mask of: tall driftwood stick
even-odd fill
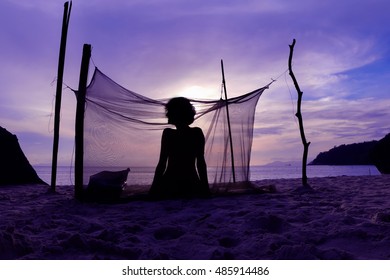
[[[77,98],[75,126],[75,198],[81,198],[83,190],[83,174],[84,170],[83,166],[84,162],[84,120],[86,96],[88,77],[89,64],[91,55],[91,45],[87,44],[84,44],[81,64],[80,71],[79,87],[77,93]]]
[[[293,41],[292,45],[289,45],[290,49],[289,59],[288,63],[289,73],[293,81],[295,87],[298,94],[297,109],[297,113],[295,114],[298,119],[300,132],[301,137],[303,146],[304,148],[302,162],[302,182],[303,186],[307,186],[308,185],[307,180],[307,174],[306,170],[307,164],[308,151],[310,143],[311,142],[307,142],[305,135],[303,124],[303,120],[301,112],[301,107],[303,92],[301,91],[292,69],[292,62],[293,52],[296,41],[294,38]]]
[[[59,143],[60,121],[60,114],[62,93],[63,79],[65,61],[66,47],[68,29],[71,10],[72,2],[66,2],[64,5],[64,10],[61,36],[59,56],[58,69],[57,79],[56,96],[55,104],[54,127],[53,147],[52,160],[51,186],[52,191],[55,191],[56,185],[57,168],[58,152]]]

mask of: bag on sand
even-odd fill
[[[91,176],[86,190],[88,198],[93,200],[106,201],[110,201],[114,200],[119,199],[123,189],[126,184],[128,175],[129,171],[130,173],[130,168],[119,171],[103,171],[98,173]]]

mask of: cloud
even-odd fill
[[[311,142],[310,149],[310,158],[314,158],[318,153],[339,145],[380,139],[390,132],[390,127],[387,120],[390,118],[390,113],[388,109],[390,105],[390,100],[377,99],[373,98],[366,98],[355,100],[326,98],[317,100],[303,101],[302,110],[305,132],[307,140]],[[257,155],[266,154],[269,161],[281,160],[283,154],[287,158],[297,154],[296,151],[301,149],[302,145],[300,142],[299,127],[291,109],[291,104],[286,103],[284,104],[274,105],[264,104],[262,111],[257,114],[254,135],[254,146],[253,150]],[[261,98],[259,106],[262,105]]]
[[[267,145],[254,144],[254,156],[261,161],[296,157],[300,159],[300,139],[294,115],[296,98],[296,92],[286,71],[290,44],[293,38],[297,39],[293,60],[294,72],[304,93],[303,113],[312,153],[349,141],[379,139],[389,128],[385,120],[388,119],[390,62],[388,12],[390,3],[384,0],[351,2],[331,0],[322,2],[305,0],[295,1],[184,1],[174,0],[156,1],[95,0],[91,1],[74,1],[69,29],[64,81],[69,86],[77,89],[82,47],[85,42],[93,45],[91,72],[94,63],[106,74],[125,87],[153,98],[167,97],[196,89],[206,92],[207,97],[219,98],[221,80],[220,59],[224,59],[226,77],[229,96],[237,96],[269,83],[271,78],[278,79],[261,97],[258,106],[255,131],[256,139]],[[61,25],[64,1],[32,1],[21,0],[0,2],[0,24],[4,27],[0,31],[0,42],[2,46],[0,76],[0,100],[2,125],[15,131],[47,136],[55,87],[52,83],[56,76]],[[68,141],[73,138],[75,100],[72,92],[64,90],[63,97],[61,137]],[[22,137],[27,143],[32,134],[26,134]]]

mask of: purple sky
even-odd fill
[[[153,98],[182,95],[196,97],[219,98],[221,81],[220,58],[224,59],[228,91],[231,96],[239,95],[269,83],[272,78],[279,79],[261,97],[257,110],[252,164],[261,164],[276,161],[301,160],[302,146],[295,116],[297,94],[286,71],[290,45],[295,37],[297,41],[294,56],[294,72],[303,91],[303,113],[306,135],[311,144],[308,155],[310,161],[320,152],[341,144],[379,139],[390,132],[390,29],[389,20],[390,2],[385,0],[340,1],[280,0],[249,1],[215,0],[208,1],[156,0],[145,1],[137,0],[92,0],[88,1],[74,1],[70,22],[64,80],[65,84],[77,89],[82,47],[85,42],[93,46],[93,61],[103,72],[122,85],[134,91]],[[28,0],[1,0],[0,5],[0,125],[17,135],[26,155],[33,164],[48,164],[51,160],[54,100],[60,36],[64,1]],[[65,89],[63,94],[59,164],[70,165],[72,156],[74,131],[75,99],[72,91]]]

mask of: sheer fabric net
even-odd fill
[[[114,171],[129,167],[155,167],[159,157],[161,136],[164,128],[169,127],[165,113],[165,104],[170,99],[152,99],[126,89],[95,68],[92,79],[87,89],[84,122],[84,183],[87,183],[91,174],[104,170],[110,170]],[[205,150],[205,156],[208,167],[209,184],[224,184],[233,182],[232,162],[226,105],[228,104],[230,119],[234,158],[235,176],[237,182],[244,182],[250,179],[249,168],[256,106],[260,96],[269,85],[263,87],[246,94],[226,100],[221,99],[211,100],[190,99],[196,110],[195,122],[190,126],[196,126],[202,129],[206,139]]]

